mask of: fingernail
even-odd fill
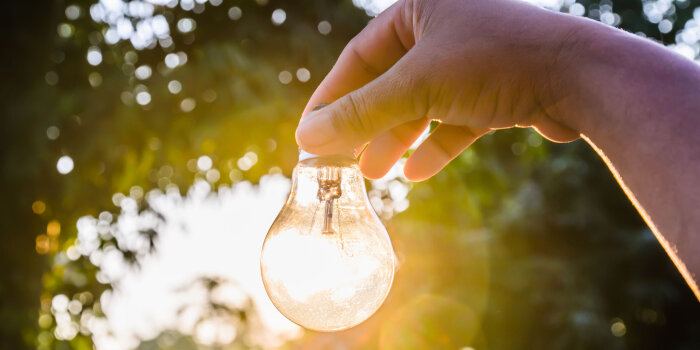
[[[300,124],[305,121],[306,121],[312,117],[317,111],[328,105],[327,103],[321,103],[314,106],[311,111],[301,118],[300,119]]]
[[[321,103],[316,105],[315,105],[312,110],[312,112],[317,111],[328,105],[328,103]]]
[[[334,128],[328,117],[322,113],[314,113],[313,117],[309,117],[311,113],[309,115],[301,120],[296,132],[297,140],[301,142],[301,146],[312,147],[316,147],[324,145],[330,142],[334,137]]]

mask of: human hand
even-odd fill
[[[555,13],[513,0],[470,1],[456,0],[401,0],[378,16],[346,46],[335,65],[311,97],[303,115],[307,115],[316,104],[331,102],[328,106],[302,119],[296,133],[297,142],[304,150],[317,154],[349,153],[368,144],[360,160],[360,167],[368,178],[382,177],[417,139],[433,119],[441,123],[407,160],[404,170],[407,179],[424,180],[434,175],[480,136],[493,129],[532,126],[548,139],[561,142],[572,141],[580,135],[565,122],[561,106],[570,94],[567,78],[567,66],[575,56],[575,38],[581,22],[571,16]]]

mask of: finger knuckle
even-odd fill
[[[350,133],[358,137],[371,133],[372,128],[372,124],[366,113],[362,112],[365,110],[362,100],[362,98],[353,93],[351,93],[342,98],[339,102],[339,106],[333,119],[333,126],[337,132]]]

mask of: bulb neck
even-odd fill
[[[350,157],[325,156],[321,157],[311,158],[301,161],[296,165],[292,174],[292,188],[288,201],[290,203],[304,203],[299,205],[307,206],[313,203],[320,203],[333,208],[340,206],[369,206],[365,186],[365,181],[357,161]],[[336,212],[328,212],[324,217],[334,216]],[[327,232],[332,232],[328,228]]]
[[[323,155],[318,155],[310,153],[300,149],[299,152],[299,163],[307,164],[324,165],[332,165],[339,166],[356,164],[358,159],[352,154],[345,154]]]

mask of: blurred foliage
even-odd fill
[[[114,250],[136,265],[145,253],[118,244],[113,220],[124,198],[131,198],[137,210],[156,219],[139,233],[153,246],[162,217],[149,206],[144,194],[152,189],[182,193],[197,179],[205,179],[215,187],[278,172],[289,175],[298,155],[293,134],[302,106],[347,42],[370,18],[348,1],[310,0],[292,3],[282,0],[182,2],[128,2],[121,15],[139,34],[139,23],[156,15],[169,22],[169,32],[159,38],[143,34],[142,40],[120,40],[113,20],[95,13],[96,0],[52,1],[9,2],[11,18],[3,23],[9,41],[2,66],[3,125],[1,139],[3,197],[0,290],[0,349],[30,348],[91,349],[91,337],[83,319],[101,317],[100,296],[112,287],[89,257],[75,253],[78,217],[89,215],[102,222],[98,250]],[[286,347],[308,349],[341,348],[532,348],[687,349],[700,347],[700,306],[599,158],[581,140],[564,146],[548,143],[529,130],[506,130],[487,135],[431,181],[412,185],[409,209],[387,222],[401,263],[391,295],[378,314],[364,324],[344,332],[329,334],[308,333]],[[682,28],[689,26],[700,1],[623,1],[565,1],[560,10],[574,12],[581,5],[586,16],[672,44]],[[227,317],[239,326],[239,337],[226,348],[248,348],[244,334],[251,307],[235,308],[209,301],[209,317]],[[140,349],[201,348],[194,339],[172,330],[141,344]],[[64,176],[57,171],[57,160],[68,155],[75,167]],[[282,24],[271,21],[275,9],[285,10]],[[209,291],[221,282],[212,279],[200,281]],[[68,327],[57,332],[57,317]],[[75,305],[56,311],[55,304]],[[665,19],[673,24],[669,30],[661,24]],[[212,166],[197,166],[200,159]]]

